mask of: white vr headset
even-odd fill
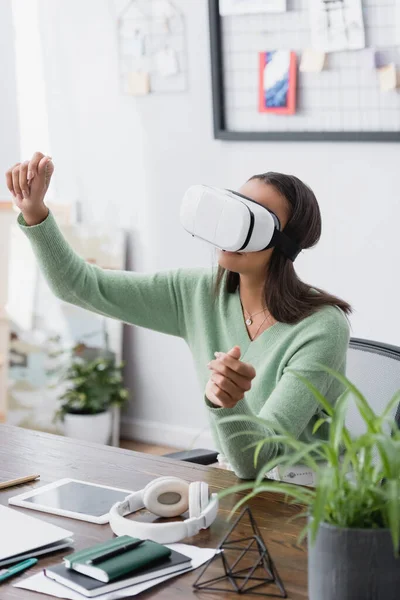
[[[202,185],[194,185],[189,188],[185,194],[182,202],[180,216],[183,227],[193,236],[201,239],[223,250],[234,252],[258,252],[273,247],[277,248],[293,262],[302,249],[294,241],[283,232],[278,217],[271,211],[252,199],[235,192]]]
[[[218,510],[218,497],[216,493],[209,496],[208,484],[201,481],[190,483],[175,477],[161,477],[152,481],[143,489],[135,492],[125,498],[125,500],[112,506],[109,515],[109,523],[112,530],[117,536],[128,535],[141,539],[147,539],[163,544],[176,542],[187,537],[195,535],[202,529],[208,528],[216,518]],[[171,518],[182,515],[189,510],[189,517],[183,521],[164,523],[149,523],[123,518],[129,514],[134,513],[144,508],[159,516]]]

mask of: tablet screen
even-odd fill
[[[121,501],[127,496],[129,492],[116,490],[92,485],[82,482],[71,481],[61,485],[27,498],[23,501],[31,504],[54,509],[60,509],[76,513],[99,517],[108,513],[114,503]]]

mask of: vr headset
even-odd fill
[[[185,194],[182,202],[180,216],[182,225],[191,235],[207,242],[222,250],[233,252],[255,252],[274,247],[278,249],[293,262],[302,249],[294,241],[283,232],[277,215],[252,199],[230,190],[220,189],[203,185],[194,185],[189,188]]]

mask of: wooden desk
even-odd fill
[[[22,429],[6,425],[0,425],[0,477],[11,478],[16,474],[40,473],[41,479],[37,482],[0,491],[0,503],[6,505],[9,497],[65,477],[79,479],[129,489],[140,489],[157,476],[174,475],[189,481],[202,480],[208,482],[213,491],[219,491],[239,482],[231,472],[217,469],[85,442]],[[307,598],[307,556],[305,546],[297,547],[298,534],[303,524],[298,520],[288,523],[289,518],[300,511],[299,507],[289,506],[280,496],[271,493],[257,497],[250,502],[250,506],[291,600],[303,600]],[[239,597],[234,592],[194,592],[191,587],[200,570],[177,577],[143,594],[142,598],[155,598],[165,600],[186,600],[189,596],[201,600],[216,600]],[[97,525],[26,509],[13,508],[75,532],[75,550],[111,538],[112,533],[108,525]],[[205,547],[216,547],[229,528],[226,518],[240,495],[235,495],[222,500],[218,517],[210,529],[183,541]],[[12,587],[12,583],[31,575],[44,567],[59,562],[66,553],[62,550],[54,554],[40,559],[38,565],[0,586],[0,600],[37,600],[51,597]],[[239,533],[242,537],[250,535],[250,527],[243,526]]]

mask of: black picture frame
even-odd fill
[[[215,139],[229,141],[250,141],[254,142],[271,141],[297,141],[301,142],[308,141],[323,142],[327,141],[348,142],[400,142],[400,131],[306,131],[300,132],[262,131],[236,131],[227,129],[226,122],[226,116],[224,82],[224,73],[221,18],[219,8],[219,0],[208,0],[209,12],[210,45],[212,90],[213,118],[213,130]]]

